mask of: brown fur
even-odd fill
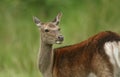
[[[91,72],[95,73],[98,77],[113,77],[113,67],[109,60],[108,56],[106,55],[103,47],[105,43],[105,42],[112,41],[120,41],[120,36],[113,32],[109,31],[105,31],[95,35],[95,36],[89,38],[89,39],[77,44],[69,46],[58,48],[54,49],[54,55],[53,72],[53,77],[85,77]]]

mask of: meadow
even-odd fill
[[[39,48],[40,38],[40,34],[38,29],[34,23],[32,18],[33,16],[37,16],[42,22],[52,21],[57,14],[58,12],[62,12],[63,14],[60,24],[61,30],[65,38],[64,43],[60,45],[55,45],[55,47],[65,46],[68,45],[77,43],[82,41],[99,32],[109,30],[116,32],[120,34],[120,1],[118,0],[67,0],[63,0],[65,1],[59,0],[25,0],[27,1],[19,0],[12,0],[14,1],[8,0],[1,0],[0,5],[0,56],[0,77],[41,77],[41,75],[37,67],[37,56]]]

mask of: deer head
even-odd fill
[[[59,26],[58,26],[62,15],[63,14],[59,13],[58,14],[53,21],[44,23],[40,21],[37,17],[33,17],[33,19],[35,23],[38,27],[40,31],[41,35],[41,39],[44,43],[49,44],[61,44],[62,43],[64,38],[61,34]]]

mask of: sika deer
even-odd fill
[[[60,32],[60,29],[58,25],[61,17],[61,13],[59,13],[54,20],[55,21],[44,23],[43,23],[36,17],[33,18],[34,21],[40,30],[41,36],[41,45],[38,57],[38,63],[39,69],[43,76],[44,77],[88,77],[92,72],[95,76],[100,77],[116,77],[119,71],[118,71],[120,68],[120,36],[114,32],[108,31],[101,32],[80,43],[64,47],[53,49],[53,44],[60,44],[62,43],[64,38],[63,37]]]

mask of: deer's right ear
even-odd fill
[[[52,22],[56,25],[58,25],[62,16],[62,12],[58,13],[58,14]]]
[[[38,27],[41,27],[41,23],[39,19],[37,17],[33,16],[33,20]]]

